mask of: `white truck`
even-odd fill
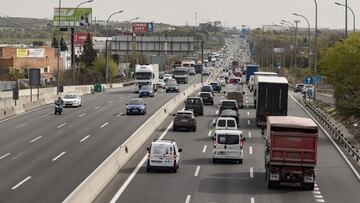
[[[155,91],[158,89],[160,83],[159,80],[159,64],[139,65],[138,63],[135,68],[135,76],[134,74],[136,88],[136,92],[138,92],[142,86],[147,85],[148,85],[152,86]]]

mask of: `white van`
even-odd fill
[[[147,149],[149,154],[148,155],[147,167],[147,171],[150,172],[154,169],[168,169],[175,173],[176,173],[180,163],[180,152],[182,152],[182,149],[179,149],[176,143],[172,140],[154,140],[151,144],[149,148]]]
[[[237,130],[237,124],[235,119],[230,117],[219,117],[216,122],[216,125],[215,130]]]
[[[243,161],[243,147],[245,139],[245,138],[242,137],[242,131],[236,130],[216,130],[215,133],[213,140],[214,147],[213,152],[213,163],[217,163],[216,162],[221,159],[224,160],[230,160],[237,161],[240,165]]]

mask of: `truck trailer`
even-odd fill
[[[265,135],[266,142],[265,159],[266,178],[268,189],[274,189],[278,188],[282,185],[299,187],[304,190],[313,190],[315,181],[315,169],[317,158],[318,128],[314,121],[308,118],[287,116],[269,116],[267,119],[267,123]]]
[[[247,84],[251,75],[254,75],[255,72],[258,72],[259,68],[259,66],[257,65],[250,64],[246,66],[246,82]]]

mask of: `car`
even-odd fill
[[[218,160],[231,160],[235,161],[240,164],[242,164],[243,160],[243,148],[245,140],[245,138],[243,138],[242,131],[236,130],[215,130],[215,133],[213,139],[213,163],[217,163]]]
[[[205,85],[203,86],[202,86],[200,91],[203,92],[212,92],[210,93],[214,94],[214,90],[211,85]]]
[[[210,92],[199,92],[197,96],[202,98],[204,104],[214,105],[214,97],[212,93]]]
[[[237,130],[237,124],[235,119],[230,117],[219,117],[216,121],[215,130]]]
[[[236,111],[230,109],[226,109],[222,111],[220,115],[220,117],[227,117],[234,118],[238,126],[239,124],[239,116]]]
[[[221,85],[217,82],[211,82],[210,84],[212,87],[214,91],[221,92]]]
[[[190,67],[189,70],[189,75],[196,75],[196,72],[195,67]]]
[[[165,89],[166,93],[171,92],[179,92],[179,86],[176,80],[172,78],[170,79],[168,79],[165,84]]]
[[[202,75],[205,76],[209,76],[211,74],[211,70],[207,68],[204,68],[202,72]]]
[[[297,83],[299,84],[296,84],[294,88],[294,92],[302,92],[302,90],[305,85],[306,84],[301,83]]]
[[[141,115],[145,115],[146,113],[146,105],[143,99],[136,98],[132,98],[126,105],[126,114],[128,115],[132,115],[136,114],[136,115],[140,114]]]
[[[141,86],[141,87],[139,91],[139,97],[154,97],[154,90],[152,86],[150,85],[145,85]]]
[[[218,81],[219,83],[223,88],[226,84],[226,80],[223,78],[219,78]]]
[[[159,87],[163,88],[164,90],[165,88],[165,83],[163,79],[159,79]]]
[[[304,85],[301,92],[303,93],[301,94],[306,94],[310,88],[310,90],[314,90],[314,86],[310,84],[308,85]]]
[[[204,113],[204,106],[203,101],[201,97],[188,97],[184,103],[185,103],[185,110],[192,110],[194,112],[195,116],[202,116]]]
[[[63,106],[66,107],[70,107],[68,106],[75,107],[73,106],[77,107],[81,107],[82,105],[82,100],[79,94],[75,93],[68,93],[64,94],[62,101],[63,99]]]
[[[228,80],[228,84],[242,84],[241,79],[242,78],[236,77],[230,77]]]
[[[180,165],[181,155],[180,157],[180,152],[182,152],[182,149],[178,148],[177,143],[173,140],[157,139],[159,140],[154,140],[147,149],[148,153],[147,163],[147,167],[146,168],[147,172],[151,172],[154,170],[169,170],[172,172],[176,173]]]
[[[253,91],[254,85],[254,75],[251,75],[249,78],[248,87],[251,93]]]
[[[172,79],[173,78],[172,74],[164,74],[163,78],[165,82],[169,79]]]
[[[222,111],[228,109],[234,110],[238,115],[239,113],[239,105],[238,105],[236,100],[221,100],[219,106],[219,115],[221,115]]]
[[[173,131],[176,131],[181,128],[185,128],[190,130],[194,132],[196,131],[197,124],[195,116],[193,111],[189,111],[185,110],[186,111],[178,111],[174,116],[173,127]]]

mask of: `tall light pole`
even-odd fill
[[[356,28],[355,27],[355,15],[353,9],[350,9],[352,8],[344,4],[338,3],[340,2],[335,2],[336,5],[343,6],[350,10],[352,12],[353,18],[353,31],[354,33]]]
[[[71,27],[71,64],[73,75],[73,81],[74,85],[76,85],[75,78],[75,50],[74,37],[75,25]],[[76,12],[80,6],[84,4],[93,2],[93,0],[87,0],[89,1],[85,1],[79,4],[78,5],[74,10],[74,13],[76,13]]]
[[[348,25],[347,27],[348,23],[348,19],[347,21],[348,18],[347,9],[348,11],[347,7],[348,9],[347,0],[345,0],[345,38],[347,38],[347,31]]]
[[[310,69],[311,65],[311,55],[310,57],[311,49],[311,45],[310,30],[310,24],[308,20],[305,16],[301,15],[302,14],[293,13],[293,15],[301,17],[306,20],[308,27],[308,65]]]
[[[106,42],[105,53],[106,61],[105,59],[106,72],[105,74],[106,84],[110,83],[109,82],[109,75],[108,70],[109,72],[108,63],[108,58],[109,60],[108,55],[109,55],[108,52],[108,41],[110,33],[109,30],[109,22],[112,16],[113,17],[115,15],[123,12],[123,10],[119,11],[118,11],[111,14],[107,20],[107,37]]]
[[[294,67],[293,66],[293,55],[292,51],[293,41],[293,34],[292,30],[293,31],[291,26],[290,25],[283,23],[285,22],[280,22],[281,25],[288,27],[288,28],[290,31],[290,44],[289,48],[290,52],[290,68]]]
[[[298,20],[296,20],[294,21],[295,25],[295,69],[297,69],[297,56],[298,44],[297,35],[298,27],[298,23],[300,23],[300,21]]]
[[[296,33],[297,35],[296,29],[297,29],[293,23],[289,21],[283,20],[281,20],[282,23],[286,25],[287,25],[293,29],[295,37],[295,49],[294,53],[295,51],[294,55],[295,61],[295,67],[296,65],[296,47],[297,41],[296,37],[297,39]],[[291,68],[293,68],[293,60],[291,60]]]
[[[317,57],[318,59],[317,54],[317,25],[318,9],[317,0],[314,0],[315,6],[315,31],[314,36],[315,34],[314,43],[314,69],[316,75],[317,72]]]
[[[61,0],[59,0],[58,17],[59,34],[58,39],[59,37],[58,44],[58,50],[57,67],[57,72],[56,76],[57,88],[57,94],[59,94],[59,79],[60,79],[59,75],[60,71],[59,72],[60,62],[60,57],[61,51],[60,47],[61,35],[61,29],[60,31],[61,27]]]

